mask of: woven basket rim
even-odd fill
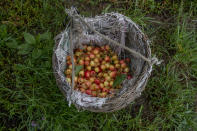
[[[134,86],[129,88],[128,93],[124,93],[124,96],[117,96],[112,98],[108,98],[106,101],[106,103],[101,107],[103,108],[87,107],[81,107],[75,103],[74,103],[77,108],[80,109],[80,108],[83,109],[95,112],[111,112],[119,110],[125,107],[133,101],[138,97],[140,96],[142,91],[144,90],[153,67],[146,62],[145,61],[143,68],[141,72],[142,72],[138,77]],[[62,88],[65,83],[62,82],[56,68],[57,66],[57,57],[55,53],[53,53],[52,60],[53,69],[57,84],[59,88],[65,97],[67,97],[66,91]],[[151,59],[151,50],[149,44],[149,40],[148,40],[146,35],[140,30],[136,24],[133,26],[140,31],[138,32],[142,35],[142,39],[145,44],[145,48],[146,54],[145,54],[147,58]],[[145,79],[142,85],[140,90],[136,92],[136,88],[139,83],[140,80],[144,79],[144,77]],[[59,43],[57,40],[54,46],[54,51],[56,50],[59,44]],[[110,107],[110,105],[112,105],[116,103],[118,104],[119,101],[120,103],[122,104],[114,106],[117,108]],[[128,17],[124,16],[125,18],[130,20]],[[151,70],[149,73],[148,71],[151,69]],[[146,78],[145,78],[145,75],[147,75]],[[132,97],[128,97],[132,95]],[[122,102],[120,102],[121,100]]]

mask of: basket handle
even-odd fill
[[[129,48],[115,41],[100,33],[90,26],[78,13],[76,9],[77,8],[71,7],[71,9],[66,9],[66,13],[74,20],[74,18],[77,18],[78,19],[84,24],[91,30],[98,35],[103,38],[109,41],[114,44],[114,45],[119,46],[124,49],[128,51],[136,56],[140,57],[141,58],[145,61],[149,63],[151,65],[153,65],[154,64],[152,60],[147,58],[140,53],[135,51],[135,50]]]
[[[71,7],[71,9],[66,9],[66,13],[71,17],[71,23],[70,34],[71,40],[70,38],[71,53],[72,67],[73,65],[72,72],[72,90],[74,87],[74,79],[75,75],[74,70],[74,64],[73,51],[72,34],[72,25],[73,27],[74,18],[78,19],[84,24],[91,30],[98,35],[103,38],[107,40],[117,46],[119,46],[124,49],[128,51],[136,56],[140,57],[142,59],[147,62],[151,66],[156,63],[156,64],[160,64],[160,63],[156,57],[155,59],[155,57],[151,59],[147,58],[140,53],[135,51],[135,50],[129,48],[115,41],[100,33],[93,28],[79,15],[77,10],[75,9],[77,8]]]

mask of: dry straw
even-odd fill
[[[84,18],[79,15],[74,8],[70,9],[66,9],[66,13],[71,17],[70,23],[64,31],[55,38],[56,42],[54,47],[53,62],[53,68],[56,79],[57,84],[60,89],[67,99],[70,105],[72,103],[79,109],[83,109],[95,112],[112,112],[121,109],[125,107],[141,95],[141,93],[145,88],[149,77],[151,73],[153,64],[160,64],[156,58],[151,58],[151,51],[149,45],[149,41],[145,35],[132,20],[118,13],[107,13],[103,15],[92,18]],[[72,81],[71,86],[66,80],[66,76],[64,75],[64,71],[66,68],[66,56],[69,55],[71,56],[73,65],[74,67],[73,56],[73,49],[78,48],[84,48],[82,46],[88,44],[100,46],[108,44],[119,56],[121,58],[129,57],[131,59],[130,68],[134,77],[130,80],[124,80],[123,85],[122,83],[123,88],[113,97],[109,98],[104,98],[92,97],[88,95],[75,90],[73,90],[74,85],[74,81]],[[72,73],[72,80],[74,79],[75,75],[73,68]]]

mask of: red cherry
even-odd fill
[[[92,59],[96,57],[95,56],[94,54],[90,54],[90,58]]]
[[[87,87],[90,87],[91,86],[91,82],[87,81],[85,83]]]
[[[85,64],[87,66],[91,63],[89,61],[85,61],[84,65]]]
[[[126,66],[126,63],[122,63],[121,66],[123,68],[127,67]]]
[[[86,94],[91,95],[92,93],[91,94],[92,91],[88,89],[87,91],[86,89]]]
[[[133,76],[129,75],[128,74],[127,79],[131,80],[129,79],[132,79],[132,77]]]
[[[111,71],[115,70],[115,67],[112,65],[111,64],[109,68]]]
[[[109,60],[110,62],[110,57],[108,56],[106,56],[104,60],[108,62]]]
[[[114,71],[110,72],[110,77],[114,78],[116,75],[117,71]]]
[[[100,84],[100,80],[99,79],[95,79],[94,81],[98,86]]]
[[[93,50],[93,52],[95,55],[99,53],[99,49],[97,48]]]
[[[102,91],[105,92],[109,92],[109,89],[105,88],[103,88]]]
[[[130,59],[128,58],[126,58],[126,62],[129,63],[130,61]]]
[[[105,50],[109,50],[110,48],[110,46],[109,45],[105,45]]]
[[[94,71],[90,71],[90,75],[93,76],[97,73]]]
[[[121,64],[125,63],[124,60],[120,60],[120,64]]]
[[[85,77],[88,78],[90,77],[90,72],[88,71],[85,72]]]

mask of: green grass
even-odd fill
[[[33,1],[27,0],[1,0],[0,3],[0,130],[58,130],[56,131],[66,130],[124,130],[197,130],[197,107],[196,103],[197,85],[197,39],[196,28],[197,2],[194,0],[189,1],[167,0],[164,3],[159,0],[131,0],[128,2],[122,2],[119,0],[81,0],[78,2],[72,2],[56,0],[37,0]],[[87,111],[83,111],[79,112],[74,106],[69,107],[63,96],[57,87],[53,74],[51,60],[54,42],[53,38],[66,27],[63,25],[66,15],[64,12],[64,6],[69,7],[73,4],[77,6],[82,15],[89,16],[106,12],[116,11],[126,15],[139,24],[144,32],[148,35],[152,42],[151,46],[153,54],[164,61],[161,65],[155,66],[152,74],[145,91],[143,92],[142,97],[125,109],[112,113],[94,113]],[[35,122],[37,126],[32,126]]]

